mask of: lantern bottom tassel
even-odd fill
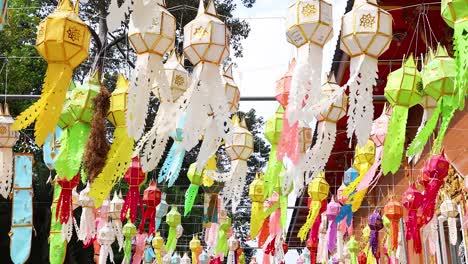
[[[158,183],[162,183],[163,181],[167,181],[168,187],[172,187],[175,182],[179,176],[182,166],[186,152],[184,149],[179,149],[180,145],[180,141],[175,141],[170,150],[165,160],[162,168],[160,171],[158,178]]]
[[[437,107],[434,111],[432,115],[427,122],[424,127],[419,132],[419,128],[417,134],[409,146],[407,150],[407,156],[410,157],[415,155],[422,151],[427,142],[437,126],[440,114],[441,107],[440,106],[440,101]]]
[[[35,103],[19,115],[14,122],[12,128],[14,130],[20,130],[26,128],[36,120],[35,129],[35,141],[38,146],[42,146],[42,145],[49,134],[54,132],[62,110],[69,84],[73,74],[73,70],[70,66],[66,64],[50,63],[47,68],[46,74],[40,99]]]
[[[463,110],[465,103],[465,98],[467,93],[468,65],[468,21],[464,21],[455,23],[454,28],[454,35],[455,57],[455,61],[457,68],[457,74],[455,80],[455,89],[456,93],[454,96],[456,99],[459,110]]]
[[[185,194],[184,212],[184,216],[185,216],[190,213],[196,198],[197,194],[198,194],[199,186],[191,183]]]
[[[315,220],[316,219],[321,207],[321,202],[319,201],[312,201],[310,204],[309,214],[308,214],[306,222],[301,228],[298,233],[298,238],[300,238],[302,242],[303,241],[305,240],[307,235]]]
[[[336,139],[336,124],[327,121],[319,122],[319,130],[318,134],[317,141],[312,148],[306,154],[305,159],[306,167],[309,168],[308,171],[313,173],[307,173],[307,175],[312,175],[311,178],[306,178],[306,182],[309,182],[324,169],[328,161]]]
[[[134,144],[134,140],[128,136],[127,132],[125,127],[116,127],[114,134],[114,141],[108,153],[106,164],[101,172],[94,181],[89,194],[90,197],[95,198],[95,207],[97,208],[101,206],[103,201],[108,197],[114,185],[122,178],[129,166],[132,158],[132,149]]]
[[[177,239],[176,235],[177,235],[176,227],[170,227],[166,243],[166,248],[167,252],[172,252],[176,249]]]
[[[404,147],[406,131],[406,126],[408,114],[408,108],[400,105],[396,105],[393,109],[391,118],[389,123],[387,137],[393,140],[384,142],[384,150],[382,162],[382,169],[384,176],[389,172],[395,174],[398,170],[401,164]]]
[[[0,172],[0,192],[1,196],[7,199],[11,191],[11,189],[13,178],[13,152],[12,148],[1,148],[0,151],[0,159],[1,163]]]

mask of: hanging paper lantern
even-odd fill
[[[68,86],[72,78],[74,68],[75,68],[88,57],[88,53],[91,34],[86,24],[78,17],[78,10],[79,6],[78,2],[73,6],[71,0],[63,0],[58,3],[57,9],[39,24],[38,29],[36,43],[36,48],[39,54],[49,63],[45,77],[41,98],[35,103],[20,114],[14,123],[12,129],[19,130],[26,128],[35,121],[35,142],[40,146],[43,144],[49,133],[53,133],[58,122],[64,102]],[[57,52],[47,52],[54,49]]]
[[[249,196],[252,201],[251,215],[250,224],[250,236],[253,240],[257,235],[262,225],[263,211],[263,205],[266,199],[265,194],[265,183],[263,180],[263,175],[258,176],[258,172],[254,180],[249,187]]]
[[[8,234],[10,241],[10,257],[13,263],[26,263],[29,257],[31,250],[32,235],[34,227],[33,218],[33,167],[34,159],[32,154],[27,153],[16,154],[14,160],[15,168],[14,166],[15,174],[12,191],[11,218],[11,228]],[[2,254],[3,259],[8,259],[7,254],[3,253]]]
[[[307,219],[305,224],[301,228],[298,233],[298,237],[303,241],[305,240],[307,233],[310,229],[318,214],[321,206],[322,201],[328,197],[330,187],[325,179],[325,175],[322,171],[309,185],[308,190],[309,198],[310,196],[312,200]]]
[[[119,249],[122,249],[124,239],[122,231],[122,222],[120,218],[121,212],[124,204],[124,200],[122,199],[122,195],[121,193],[117,194],[115,191],[109,207],[109,215],[112,221],[112,226],[114,230],[116,237],[117,242],[118,240]]]
[[[200,263],[201,264],[208,264],[208,263],[210,259],[208,255],[204,250],[200,255],[198,259],[198,260]]]
[[[408,109],[415,105],[420,101],[422,96],[421,89],[421,76],[416,66],[413,56],[411,55],[404,63],[401,68],[390,73],[387,78],[387,84],[385,88],[385,97],[393,105],[391,118],[389,123],[387,137],[393,139],[385,141],[384,146],[384,150],[382,162],[382,170],[385,176],[388,172],[396,173],[400,166],[404,147],[406,131],[406,124],[408,116]]]
[[[94,179],[89,196],[95,198],[95,206],[98,207],[101,205],[103,200],[107,198],[111,191],[113,186],[122,178],[132,162],[132,153],[134,140],[128,136],[126,129],[126,122],[125,115],[127,107],[127,99],[128,81],[121,75],[119,75],[117,80],[116,89],[112,92],[112,96],[110,98],[110,107],[108,115],[109,121],[115,126],[113,142],[107,156],[105,165],[100,174]]]
[[[181,258],[179,254],[177,253],[173,255],[171,259],[171,262],[169,263],[174,264],[180,264],[181,262]]]
[[[114,262],[112,248],[111,246],[115,239],[115,234],[114,230],[108,222],[104,227],[99,230],[98,233],[97,239],[99,243],[100,247],[99,259],[99,263],[106,263],[107,261],[108,255],[112,263]]]
[[[328,222],[327,240],[327,246],[328,250],[330,253],[336,251],[337,247],[336,248],[337,238],[337,225],[336,221],[335,221],[341,208],[341,205],[335,201],[334,197],[333,196],[329,204],[328,202],[326,213],[327,218]]]
[[[453,40],[455,53],[455,61],[457,74],[455,80],[455,98],[454,102],[461,111],[464,107],[465,101],[465,97],[467,93],[467,87],[466,80],[468,77],[468,70],[466,60],[468,53],[468,46],[466,38],[466,31],[468,30],[468,26],[466,18],[468,17],[468,5],[465,1],[457,0],[443,0],[441,3],[441,16],[450,27],[454,28]]]
[[[372,249],[372,253],[377,260],[379,259],[380,253],[378,252],[379,244],[378,234],[379,232],[383,227],[383,223],[382,218],[379,212],[375,210],[369,217],[368,220],[368,225],[371,230],[370,236],[370,240],[369,242]]]
[[[205,166],[202,161],[206,159],[214,153],[218,147],[220,142],[214,145],[211,141],[218,138],[226,139],[226,131],[230,127],[229,116],[229,105],[227,101],[223,87],[222,77],[219,72],[219,66],[229,54],[229,42],[230,34],[225,23],[219,19],[215,8],[214,1],[210,0],[206,9],[203,2],[201,0],[196,18],[188,23],[184,28],[184,53],[194,66],[192,83],[189,89],[191,94],[186,106],[186,124],[183,145],[187,151],[198,144],[200,138],[205,132],[205,137],[202,144],[207,150],[199,153],[199,169]]]
[[[247,161],[253,152],[254,145],[252,133],[248,129],[244,119],[239,120],[238,116],[234,114],[233,121],[233,129],[225,143],[225,149],[227,154],[231,160],[230,180],[227,184],[231,187],[229,196],[231,203],[232,211],[235,212],[238,204],[240,203],[245,183],[248,166],[247,165]]]
[[[63,178],[57,179],[57,183],[61,186],[61,191],[59,199],[57,204],[57,208],[55,217],[60,220],[60,222],[62,225],[62,237],[67,239],[68,242],[71,239],[73,224],[75,220],[73,216],[72,197],[72,191],[79,183],[79,178],[80,180],[79,174],[70,180]]]
[[[434,155],[429,159],[425,162],[422,173],[426,178],[427,176],[428,183],[425,187],[424,194],[424,202],[422,207],[423,223],[428,223],[433,218],[436,204],[437,196],[441,187],[444,183],[444,179],[448,174],[449,167],[449,163],[446,159],[443,150],[442,153],[437,155]]]
[[[390,220],[391,224],[391,250],[396,250],[398,246],[398,236],[400,219],[403,217],[403,206],[399,202],[394,199],[393,199],[385,205],[384,210],[384,215]]]
[[[174,48],[171,52],[164,66],[165,71],[167,78],[172,97],[173,102],[175,102],[187,91],[190,81],[190,77],[188,72],[185,68],[183,64],[183,57],[178,56]],[[159,86],[154,86],[152,91],[156,97],[160,98],[159,91]],[[153,83],[156,85],[158,83]]]
[[[343,179],[343,184],[344,182],[345,186],[349,186],[349,184],[357,179],[359,175],[358,171],[353,167],[351,167],[345,171]]]
[[[85,189],[82,190],[79,195],[79,203],[82,208],[82,213],[80,219],[80,228],[77,235],[78,239],[82,241],[84,245],[90,245],[95,237],[96,235],[96,231],[94,207],[94,200],[88,196],[90,189],[90,184],[88,183]]]
[[[0,160],[1,164],[0,177],[0,193],[3,197],[3,198],[7,199],[10,193],[12,184],[13,176],[13,149],[12,149],[19,137],[19,133],[11,129],[14,120],[10,114],[8,104],[5,103],[5,109],[0,103]],[[2,3],[6,5],[6,2]]]
[[[372,99],[373,93],[373,88],[376,84],[378,65],[378,57],[384,53],[389,47],[392,39],[392,16],[386,11],[378,6],[376,0],[359,0],[354,2],[353,9],[343,16],[342,22],[340,48],[351,57],[350,71],[349,90],[348,126],[347,131],[348,138],[350,138],[355,134],[359,145],[361,146],[365,144],[371,132],[372,121],[374,112]]]
[[[190,264],[192,263],[190,258],[187,253],[188,252],[184,252],[184,254],[182,258],[181,259],[180,263],[183,264]]]
[[[161,236],[159,232],[156,232],[156,234],[152,241],[152,245],[154,249],[155,256],[156,262],[158,264],[162,264],[162,253],[164,246],[165,241],[164,240]]]
[[[148,187],[144,192],[143,197],[143,203],[146,204],[146,209],[144,213],[139,227],[139,231],[142,232],[145,226],[146,220],[149,220],[149,224],[148,233],[151,234],[155,231],[155,227],[156,207],[160,204],[161,200],[161,191],[158,189],[154,180],[151,181]]]
[[[447,197],[446,197],[440,206],[440,211],[443,216],[447,218],[448,222],[449,232],[449,238],[451,245],[456,246],[458,241],[457,219],[458,213],[458,205],[451,199]]]
[[[265,185],[266,189],[265,196],[268,197],[272,194],[275,181],[278,181],[280,175],[284,173],[284,166],[282,161],[277,160],[277,148],[280,141],[281,132],[283,128],[283,120],[284,110],[282,106],[279,106],[276,111],[275,115],[271,118],[266,121],[265,128],[265,138],[270,142],[271,146],[267,168],[265,175]]]
[[[176,249],[177,239],[177,229],[181,224],[181,215],[178,211],[176,206],[172,206],[171,210],[166,216],[166,222],[169,226],[169,233],[167,239],[166,245],[166,249],[168,252],[172,252]]]
[[[200,254],[203,249],[201,245],[201,241],[199,240],[197,235],[193,235],[193,237],[189,244],[189,247],[191,251],[192,264],[196,264],[199,262],[197,261]]]
[[[296,65],[296,60],[294,57],[289,64],[288,66],[288,70],[280,79],[276,81],[275,96],[276,100],[285,108],[288,104],[288,100],[290,92],[292,76],[293,76],[293,72]]]
[[[330,106],[322,111],[316,118],[318,122],[318,133],[317,140],[313,147],[306,153],[305,160],[305,164],[307,172],[306,183],[309,183],[319,172],[323,171],[332,151],[336,137],[336,124],[346,113],[346,107],[348,102],[348,98],[344,92],[330,105]],[[333,74],[331,74],[326,82],[322,86],[322,90],[321,97],[327,97],[332,95],[340,87],[336,82]]]
[[[354,236],[351,236],[350,240],[347,242],[346,247],[348,251],[350,254],[350,258],[351,264],[357,264],[357,254],[359,250],[359,245],[357,241],[355,240]]]
[[[168,187],[172,187],[179,175],[184,159],[186,153],[185,149],[181,147],[181,143],[183,139],[183,132],[185,121],[185,115],[181,115],[176,125],[175,132],[171,135],[174,140],[174,142],[169,152],[159,173],[158,179],[158,183],[162,183],[164,181],[168,181]]]
[[[302,110],[304,103],[306,107],[314,105],[318,101],[320,93],[323,46],[329,41],[333,34],[332,5],[326,1],[320,0],[299,0],[292,4],[289,8],[287,20],[287,31],[286,33],[288,41],[298,49],[298,59],[292,79],[289,100],[289,106],[286,113],[288,121],[293,124],[298,120],[302,120]],[[310,122],[312,120],[307,120],[306,123]]]
[[[138,140],[142,136],[145,126],[145,121],[147,116],[150,93],[154,83],[157,84],[159,95],[161,100],[172,100],[169,84],[162,61],[165,54],[174,47],[176,24],[175,17],[166,10],[164,0],[146,2],[136,1],[133,5],[133,9],[129,21],[129,27],[128,38],[132,47],[137,55],[135,67],[128,91],[128,106],[126,114],[127,122],[127,131],[129,136]]]
[[[217,247],[215,249],[215,253],[223,256],[227,256],[228,252],[228,233],[232,223],[230,218],[226,214],[220,217],[220,225],[219,229],[218,240],[216,244],[213,246]]]
[[[186,216],[191,210],[196,197],[197,196],[199,187],[202,185],[203,181],[203,171],[198,171],[197,169],[197,165],[196,163],[192,163],[189,167],[189,169],[187,173],[187,176],[190,181],[190,185],[186,192],[185,197],[184,216]]]
[[[153,249],[152,244],[153,238],[153,234],[150,234],[146,239],[145,244],[144,255],[143,259],[143,263],[153,263],[155,260],[156,256]]]
[[[366,264],[367,262],[367,257],[365,253],[361,251],[358,256],[358,264]]]
[[[232,115],[233,114],[238,111],[239,107],[240,96],[240,92],[239,88],[235,82],[233,78],[233,69],[232,71],[233,64],[230,64],[224,72],[223,77],[223,81],[225,88],[226,99],[229,106],[229,111]]]
[[[142,171],[140,163],[138,157],[133,157],[132,162],[130,167],[125,174],[124,179],[129,185],[129,188],[120,216],[122,223],[126,217],[128,212],[130,213],[130,220],[135,223],[136,220],[139,207],[143,215],[143,206],[141,198],[139,192],[139,186],[144,182],[146,178],[146,174]]]
[[[146,233],[137,233],[134,240],[135,242],[134,253],[132,259],[132,263],[141,263],[143,259],[144,252],[146,243],[146,241],[148,234]]]
[[[124,263],[130,263],[132,251],[132,241],[133,237],[137,234],[137,229],[135,225],[129,220],[123,227],[123,234],[125,239],[124,242]]]
[[[417,213],[418,209],[422,206],[424,201],[424,196],[415,188],[414,183],[404,192],[402,197],[403,201],[403,205],[408,211],[408,215],[405,221],[405,227],[406,235],[405,233],[406,240],[413,240],[413,247],[416,253],[416,254],[420,254],[422,249],[421,239],[420,232],[420,227],[418,224]]]
[[[438,45],[437,50],[433,58],[429,58],[429,62],[424,66],[421,74],[424,90],[424,92],[437,102],[437,108],[433,109],[433,114],[429,119],[426,124],[417,135],[409,147],[407,155],[413,155],[422,151],[426,143],[438,124],[439,116],[442,116],[442,120],[435,143],[434,150],[439,152],[446,131],[455,111],[458,107],[457,97],[455,94],[457,91],[454,84],[456,77],[456,64],[454,59],[449,56],[445,47]]]
[[[156,223],[155,230],[158,231],[163,217],[167,215],[169,205],[167,204],[166,199],[166,193],[162,193],[161,196],[161,202],[157,205],[156,210]]]
[[[377,171],[381,165],[384,146],[384,143],[388,129],[389,117],[386,113],[385,106],[380,117],[375,120],[372,125],[372,130],[370,138],[375,146],[375,155],[374,160],[371,167],[367,171],[365,175],[359,183],[356,189],[358,192],[371,187],[373,188],[380,178],[382,174],[380,171],[376,176]]]
[[[204,182],[202,186],[203,191],[205,192],[204,197],[204,215],[203,220],[204,224],[208,224],[209,225],[213,223],[217,223],[218,222],[219,194],[223,189],[225,185],[224,183],[216,181],[212,181],[211,178],[209,184],[207,181],[208,176],[204,174]]]

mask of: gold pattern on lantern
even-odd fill
[[[81,36],[80,30],[73,26],[72,26],[68,28],[67,33],[67,37],[74,42],[76,42],[80,40]]]
[[[0,129],[0,134],[2,134],[2,135],[7,133],[7,128],[5,126],[1,126]]]
[[[302,14],[306,17],[310,17],[316,14],[317,11],[315,5],[307,4],[307,5],[303,7],[301,13],[302,11]]]
[[[370,14],[371,13],[363,15],[362,16],[360,19],[360,26],[364,27],[365,28],[372,28],[375,23],[375,17]]]
[[[208,31],[204,28],[202,27],[198,27],[198,29],[197,27],[194,33],[194,36],[200,37],[201,38],[205,36],[207,33],[208,35]]]
[[[183,77],[180,75],[176,75],[175,78],[174,83],[178,86],[183,86],[185,82]]]

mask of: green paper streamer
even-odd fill
[[[455,96],[454,101],[459,110],[463,110],[465,103],[465,97],[467,93],[468,65],[468,21],[462,21],[454,24],[454,36],[453,34],[455,53],[455,63],[457,67],[457,74],[455,80]]]
[[[441,125],[439,129],[439,132],[435,141],[434,148],[435,153],[440,153],[442,146],[443,140],[447,131],[449,124],[452,119],[457,108],[456,107],[456,97],[450,97],[450,99],[448,100],[443,100],[442,103],[442,111],[441,109],[442,115],[442,121]]]
[[[184,212],[184,216],[187,216],[188,213],[190,213],[192,208],[195,201],[195,199],[198,193],[199,187],[198,185],[190,184],[190,185],[185,194]]]
[[[414,155],[422,150],[433,133],[437,125],[439,118],[441,110],[441,102],[440,100],[436,109],[435,109],[433,114],[424,127],[416,136],[413,140],[409,146],[407,150],[407,157],[413,156]]]
[[[408,114],[408,108],[400,105],[395,105],[393,109],[389,125],[388,127],[387,138],[392,140],[386,140],[384,143],[384,151],[383,156],[382,163],[381,167],[384,174],[391,172],[394,174],[398,171],[402,159],[404,147],[406,130],[406,126]]]
[[[281,195],[280,198],[280,203],[281,213],[280,224],[282,228],[286,228],[287,220],[287,213],[288,199],[287,195]]]
[[[70,127],[65,129],[62,134],[60,141],[61,145],[60,151],[55,162],[57,174],[70,180],[79,173],[87,139],[90,132],[90,128],[89,124],[78,122]]]
[[[171,251],[174,252],[176,248],[177,241],[176,236],[176,228],[172,227],[169,228],[169,230],[166,245],[166,250],[167,252]]]
[[[227,237],[229,229],[231,226],[231,221],[229,217],[227,217],[225,221],[220,225],[218,237],[218,243],[216,247],[216,254],[223,253],[225,257],[228,253],[228,237]]]
[[[60,264],[64,263],[67,247],[67,241],[63,240],[61,234],[62,226],[60,222],[55,218],[57,203],[60,195],[61,189],[59,184],[55,183],[54,186],[53,198],[53,202],[51,208],[52,214],[51,220],[49,240],[49,260],[51,264]]]

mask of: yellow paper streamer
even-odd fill
[[[300,238],[302,242],[306,239],[307,235],[319,213],[321,206],[321,201],[312,201],[310,205],[309,213],[307,217],[306,223],[302,226],[298,233],[298,238]]]
[[[128,86],[128,81],[121,75],[119,75],[116,88],[112,94],[110,110],[107,118],[114,124],[116,128],[114,132],[114,141],[107,155],[107,161],[101,173],[97,177],[93,183],[89,192],[89,196],[94,198],[96,208],[101,206],[103,201],[108,197],[113,187],[123,176],[127,170],[131,162],[134,143],[134,140],[128,136],[126,129],[125,109]]]

